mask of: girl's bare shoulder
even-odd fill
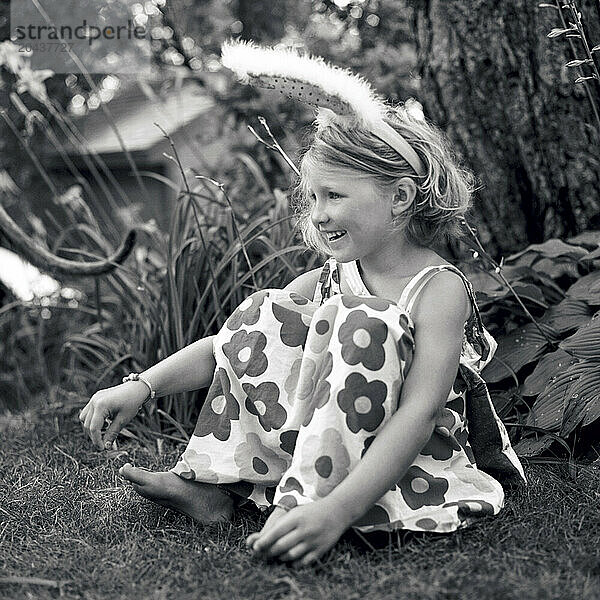
[[[463,280],[455,271],[443,270],[438,273],[427,282],[421,291],[420,296],[411,314],[416,325],[423,321],[456,320],[464,324],[471,314],[471,302]]]

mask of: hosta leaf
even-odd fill
[[[540,255],[547,258],[552,258],[565,257],[577,259],[587,253],[586,249],[579,246],[568,244],[559,239],[554,238],[540,244],[532,244],[525,249],[517,253],[512,255],[505,260],[511,262],[520,257],[531,253]]]
[[[537,396],[546,388],[553,376],[554,376],[579,360],[574,358],[561,349],[548,354],[542,358],[536,366],[534,370],[525,380],[524,384],[521,386],[520,393],[525,396]]]
[[[583,256],[580,260],[580,262],[590,261],[594,261],[600,259],[600,246],[585,256]]]
[[[567,239],[567,242],[576,245],[587,247],[592,250],[600,246],[600,231],[594,230],[588,230],[590,231],[585,231],[573,237]]]
[[[585,426],[597,419],[600,414],[600,363],[587,361],[583,361],[578,365],[579,377],[570,387],[566,397],[566,403],[561,431],[561,435],[565,436],[572,432],[578,424],[582,422]]]
[[[474,288],[477,292],[492,293],[498,290],[502,290],[504,287],[503,283],[496,274],[481,270],[469,272],[466,268],[467,276],[471,282]]]
[[[556,279],[564,275],[567,275],[574,278],[579,277],[579,272],[576,263],[568,259],[567,260],[560,258],[559,259],[553,258],[542,258],[533,264],[533,268],[550,276],[554,279]]]
[[[578,358],[587,359],[595,359],[600,361],[600,313],[598,313],[584,325],[579,328],[576,333],[562,341],[559,345],[560,347]]]
[[[600,305],[600,271],[595,271],[578,279],[567,291],[567,296],[574,299],[581,300],[593,305]]]
[[[506,391],[495,392],[491,394],[491,399],[497,413],[501,419],[505,418],[508,415],[518,399],[518,397],[514,395],[514,387],[513,389]]]
[[[570,298],[567,298],[558,304],[550,307],[546,312],[540,322],[550,325],[557,333],[564,333],[580,326],[589,321],[592,315],[592,311],[586,302]]]
[[[504,338],[500,339],[498,349],[495,356],[482,373],[485,380],[491,383],[499,381],[510,376],[510,372],[500,361],[504,362],[511,369],[515,372],[543,355],[548,345],[546,339],[532,322],[525,326],[517,329]]]
[[[528,299],[530,302],[542,307],[547,308],[548,304],[545,299],[544,296],[539,287],[533,284],[521,283],[513,283],[512,286],[515,292],[523,302]],[[496,301],[504,299],[511,299],[516,302],[513,292],[507,288],[497,290],[484,292],[480,294],[485,294],[484,298],[484,302],[488,300]]]
[[[550,446],[554,440],[554,437],[549,435],[544,435],[537,439],[531,438],[520,439],[520,441],[513,445],[513,448],[518,455],[522,457],[531,457],[539,454]]]
[[[600,367],[599,363],[588,361],[582,361],[578,364],[580,373],[578,379],[573,382],[567,393],[565,410],[561,432],[567,435],[581,422],[588,424],[596,419],[600,413]]]
[[[558,373],[550,379],[549,383],[536,400],[529,413],[527,419],[527,424],[550,430],[558,430],[561,428],[565,409],[567,392],[573,383],[580,376],[577,370],[579,363],[575,363],[565,370]]]

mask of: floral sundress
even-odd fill
[[[352,527],[361,531],[406,529],[416,531],[450,532],[465,526],[483,515],[497,514],[505,503],[501,481],[525,481],[523,470],[489,396],[487,386],[479,374],[498,347],[482,324],[471,283],[455,266],[443,265],[425,268],[410,281],[398,302],[375,297],[363,285],[356,261],[337,264],[332,257],[324,265],[313,299],[275,288],[255,292],[242,302],[215,336],[213,350],[216,363],[214,377],[189,444],[172,471],[182,478],[215,484],[263,509],[276,505],[288,509],[325,497],[351,472],[398,407],[401,387],[412,362],[415,326],[409,313],[425,284],[442,269],[456,272],[465,284],[474,310],[466,324],[458,373],[444,408],[439,412],[433,435],[404,475]],[[342,294],[339,285],[341,268],[353,294]]]

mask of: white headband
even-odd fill
[[[295,51],[288,49],[261,48],[251,42],[229,41],[222,44],[222,64],[233,71],[243,83],[275,90],[292,98],[318,108],[317,121],[320,128],[334,121],[339,122],[352,119],[399,153],[420,176],[424,176],[426,172],[422,162],[416,152],[404,138],[384,120],[386,109],[384,102],[376,95],[367,81],[347,70],[328,64],[320,57],[301,56]]]

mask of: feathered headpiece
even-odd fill
[[[399,153],[412,167],[418,175],[425,175],[425,169],[418,155],[406,140],[384,120],[386,106],[367,81],[347,70],[331,65],[320,57],[302,56],[290,49],[261,48],[251,42],[239,41],[227,41],[222,46],[222,64],[233,71],[243,83],[274,90],[317,108],[317,125],[323,127],[334,121],[344,121],[358,125],[368,130]]]

